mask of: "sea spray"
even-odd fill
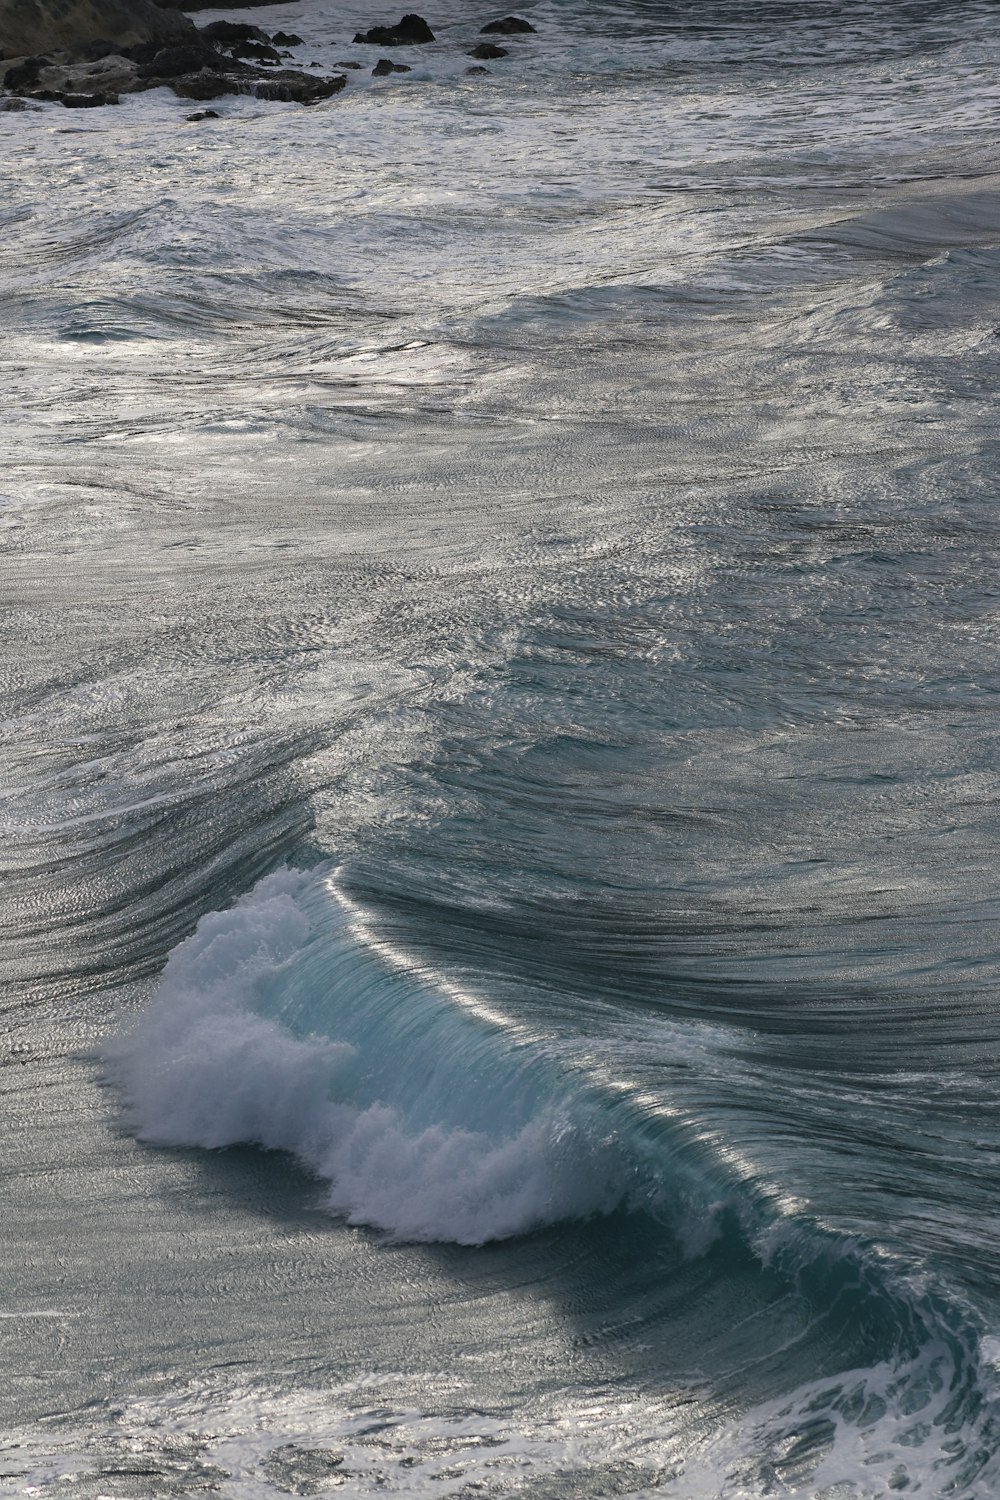
[[[218,1148],[244,1141],[291,1153],[328,1183],[328,1206],[351,1222],[367,1224],[408,1239],[473,1244],[518,1234],[557,1219],[611,1211],[629,1190],[620,1152],[614,1140],[598,1137],[570,1096],[545,1095],[536,1062],[421,984],[395,972],[352,936],[348,914],[325,896],[322,881],[286,869],[267,878],[228,912],[210,914],[169,959],[157,997],[135,1029],[111,1048],[108,1056],[125,1095],[129,1120],[140,1138],[165,1145]]]

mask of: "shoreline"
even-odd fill
[[[90,0],[87,4],[67,7],[66,0],[34,0],[27,17],[14,0],[0,0],[0,112],[29,110],[50,102],[69,108],[119,106],[122,96],[167,86],[181,99],[204,103],[230,96],[246,95],[265,102],[316,104],[346,89],[349,73],[364,71],[364,62],[343,60],[327,71],[314,61],[303,68],[294,51],[305,44],[300,36],[280,30],[270,33],[249,21],[217,21],[200,28],[170,0]],[[389,50],[434,44],[437,39],[424,17],[408,12],[397,22],[377,25],[355,35],[352,43]],[[467,54],[473,61],[468,73],[488,73],[482,63],[510,56],[508,49],[492,39],[534,33],[534,26],[520,17],[509,15],[483,25]],[[374,78],[412,71],[412,65],[381,55],[370,70]],[[265,0],[245,0],[236,9],[256,7]],[[190,118],[212,118],[212,110]],[[206,4],[198,3],[185,9],[206,9]]]

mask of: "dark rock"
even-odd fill
[[[80,57],[81,61],[94,62],[99,61],[109,56],[117,54],[117,48],[115,44],[105,39],[98,39],[81,50]]]
[[[130,93],[145,89],[150,85],[139,76],[139,69],[126,58],[112,54],[94,63],[78,65],[67,72],[66,90],[76,92]]]
[[[40,110],[40,105],[18,96],[0,97],[0,113],[12,112],[35,111]]]
[[[42,57],[28,57],[22,62],[7,70],[3,78],[3,87],[14,93],[18,93],[29,90],[37,86],[41,69],[49,65],[49,59]]]
[[[535,33],[536,29],[526,20],[513,16],[509,16],[489,23],[481,28],[480,35],[495,34],[511,35],[518,34]]]
[[[207,70],[169,79],[169,86],[178,97],[198,101],[206,101],[241,92],[240,86],[234,77]]]
[[[425,19],[414,13],[407,13],[402,17],[395,30],[400,33],[407,35],[413,43],[429,43],[435,40],[434,34]]]
[[[31,97],[44,102],[59,103],[69,108],[93,108],[108,105],[117,105],[121,102],[116,94],[101,93],[77,93],[53,89],[36,89]]]
[[[91,94],[73,93],[63,93],[59,101],[67,108],[91,108],[115,105],[119,105],[120,101],[117,94],[100,92]]]
[[[267,73],[245,65],[235,64],[222,73],[206,70],[171,79],[168,84],[179,97],[199,101],[207,101],[227,95],[249,95],[263,101],[313,104],[329,98],[345,87],[347,80],[343,74],[321,77],[295,70],[269,69]]]
[[[302,38],[294,33],[288,33],[278,30],[271,38],[272,45],[286,47],[294,47],[304,45]]]
[[[467,76],[482,75],[488,75],[492,71],[481,65],[469,66],[465,71]]]
[[[147,42],[130,46],[124,46],[120,48],[121,55],[140,66],[150,63],[155,56],[162,48],[160,44]]]
[[[494,60],[509,56],[508,50],[493,43],[479,43],[466,55],[483,60]]]
[[[170,11],[182,10],[187,11],[198,11],[207,9],[218,8],[217,0],[155,0],[156,5],[165,10]],[[235,8],[245,9],[273,4],[275,0],[239,0]]]
[[[234,58],[249,59],[260,63],[271,64],[280,62],[282,56],[275,48],[267,44],[249,41],[234,44],[230,50]]]
[[[160,47],[181,43],[196,36],[193,23],[185,16],[159,8],[152,0],[0,0],[0,40],[9,57],[26,57],[45,51],[60,51],[75,59],[97,40],[113,39],[118,50],[145,42],[154,42]]]
[[[113,52],[95,61],[59,62],[46,63],[40,70],[37,83],[26,91],[36,95],[98,95],[117,95],[156,86],[157,80],[140,79],[137,64]]]
[[[392,73],[400,73],[412,71],[411,67],[404,64],[398,64],[386,58],[378,59],[378,61],[372,70],[372,75],[377,77],[386,76]]]
[[[338,61],[336,65],[337,67],[351,70],[360,70],[362,67],[362,63],[355,61]],[[311,64],[311,66],[315,66],[315,64]]]
[[[294,70],[281,70],[263,78],[240,80],[238,89],[239,93],[250,93],[258,99],[273,102],[294,102],[306,105],[321,102],[346,87],[346,77],[341,74],[320,78]]]
[[[225,62],[214,49],[203,45],[195,44],[161,49],[151,60],[140,68],[140,75],[145,78],[170,79],[204,70],[221,71]]]
[[[198,122],[209,119],[219,119],[220,117],[217,111],[210,109],[196,112],[186,117],[187,122]]]
[[[248,23],[220,20],[199,28],[199,35],[211,44],[222,45],[244,42],[255,42],[266,43],[270,40],[267,33],[259,27]]]
[[[363,43],[388,47],[403,46],[433,42],[435,38],[427,22],[418,15],[409,12],[394,26],[375,27],[364,33],[357,33],[354,39],[355,43]]]

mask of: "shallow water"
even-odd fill
[[[540,0],[509,58],[470,78],[466,53],[490,10],[442,6],[406,77],[353,76],[345,93],[310,111],[230,99],[198,126],[165,90],[98,112],[0,116],[0,349],[6,393],[0,447],[5,632],[3,750],[5,1199],[0,1307],[0,1486],[12,1494],[273,1494],[801,1496],[996,1494],[1000,1347],[995,896],[1000,198],[995,133],[1000,20],[988,5],[596,5]],[[300,61],[378,56],[349,42],[368,11],[318,0],[254,13],[306,37]]]

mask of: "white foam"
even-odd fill
[[[356,941],[332,902],[319,931],[307,908],[322,884],[296,872],[282,871],[265,879],[230,911],[210,914],[169,959],[155,1001],[136,1029],[113,1048],[110,1058],[126,1099],[129,1124],[142,1139],[167,1145],[218,1148],[246,1141],[290,1152],[329,1183],[328,1206],[354,1223],[370,1225],[407,1239],[475,1244],[523,1233],[547,1221],[611,1210],[622,1198],[620,1158],[611,1144],[592,1139],[561,1102],[530,1105],[530,1092],[501,1046],[469,1017],[436,1016],[433,1001],[380,971],[374,955],[349,951]],[[351,1040],[317,1030],[298,1035],[278,1017],[285,989],[294,990],[307,951],[326,944],[337,960],[325,967],[327,992],[310,994],[307,1012],[353,1032]],[[460,1077],[473,1041],[454,1030],[476,1028],[475,1046],[497,1048],[473,1078]],[[445,1024],[456,1034],[453,1068],[434,1038]],[[425,1047],[413,1034],[413,1016],[423,1005],[427,1010]],[[494,1128],[468,1128],[473,1096],[478,1118],[493,1117]]]
[[[884,1365],[804,1386],[780,1400],[761,1404],[715,1429],[696,1419],[683,1392],[578,1387],[546,1394],[513,1413],[477,1411],[459,1373],[373,1374],[329,1388],[275,1393],[249,1385],[218,1386],[218,1371],[193,1378],[185,1388],[127,1403],[86,1433],[67,1424],[11,1434],[0,1446],[0,1493],[63,1495],[74,1480],[94,1492],[108,1470],[118,1475],[122,1459],[200,1492],[208,1486],[227,1500],[258,1500],[337,1487],[353,1497],[397,1495],[408,1500],[439,1500],[472,1492],[596,1494],[595,1475],[607,1477],[606,1493],[639,1500],[760,1500],[792,1494],[803,1500],[888,1500],[901,1493],[936,1500],[945,1493],[967,1500],[992,1500],[997,1492],[996,1460],[987,1457],[980,1473],[961,1478],[963,1447],[971,1452],[984,1435],[968,1427],[957,1430],[947,1421],[948,1371],[914,1408],[906,1372]],[[802,1440],[814,1451],[801,1463]],[[817,1442],[817,1424],[827,1431]]]

